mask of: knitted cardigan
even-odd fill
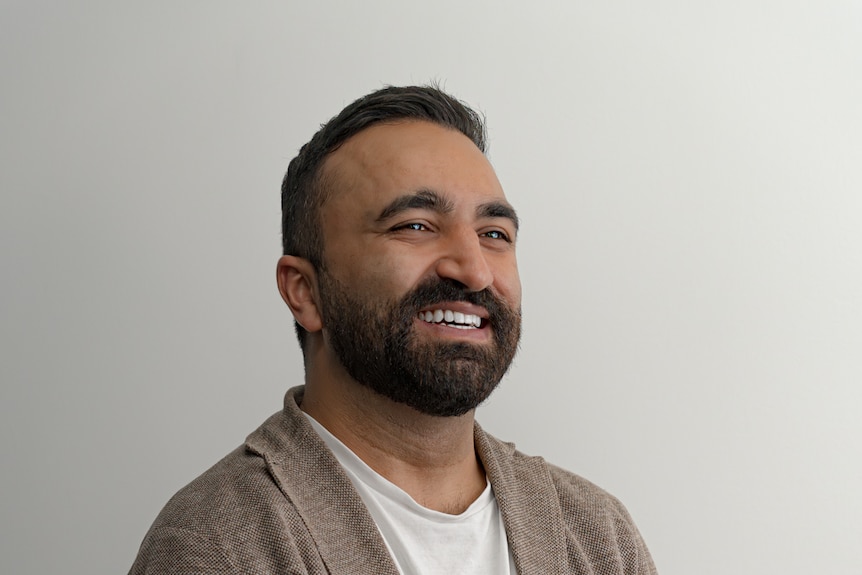
[[[248,575],[399,575],[374,522],[344,471],[299,409],[304,388],[296,387],[286,393],[284,409],[267,420],[239,447],[175,495],[160,513],[143,541],[129,575],[243,574]],[[580,574],[601,575],[656,575],[652,559],[627,511],[618,500],[586,480],[545,462],[542,458],[526,456],[475,426],[475,446],[498,501],[518,575]]]

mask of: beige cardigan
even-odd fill
[[[345,473],[298,408],[304,388],[298,387],[287,392],[284,410],[270,417],[247,441],[170,499],[144,539],[130,575],[265,574],[399,575],[374,523]],[[618,500],[584,479],[515,450],[514,446],[489,436],[477,425],[475,431],[475,445],[497,498],[519,575],[580,574],[656,574],[652,559],[628,513]]]

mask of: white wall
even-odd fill
[[[6,2],[0,8],[0,207],[2,271],[0,573],[125,573],[148,526],[169,496],[237,444],[280,404],[283,391],[300,380],[302,369],[288,313],[275,291],[274,268],[279,251],[279,184],[288,161],[319,125],[353,99],[384,84],[423,83],[434,78],[488,115],[492,160],[524,223],[519,250],[525,293],[525,337],[516,366],[479,418],[492,432],[585,476],[617,494],[633,512],[663,575],[858,573],[862,471],[862,264],[862,5],[853,1],[593,2],[407,2],[391,0],[296,2]]]

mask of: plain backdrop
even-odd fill
[[[0,267],[2,271],[0,572],[13,575],[125,573],[149,525],[169,496],[237,445],[281,404],[284,391],[302,380],[302,367],[289,313],[277,294],[273,270],[280,251],[280,181],[288,162],[319,126],[357,96],[387,85],[435,81],[488,116],[491,161],[523,222],[519,243],[525,322],[521,352],[498,392],[478,413],[489,431],[594,481],[626,502],[664,575],[859,573],[862,544],[862,302],[862,4],[855,1],[730,0],[706,2],[316,1],[3,2],[0,8]]]

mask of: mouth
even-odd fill
[[[446,309],[423,310],[418,313],[418,319],[430,324],[434,324],[443,325],[457,329],[470,330],[480,329],[483,323],[483,319],[477,315]]]

